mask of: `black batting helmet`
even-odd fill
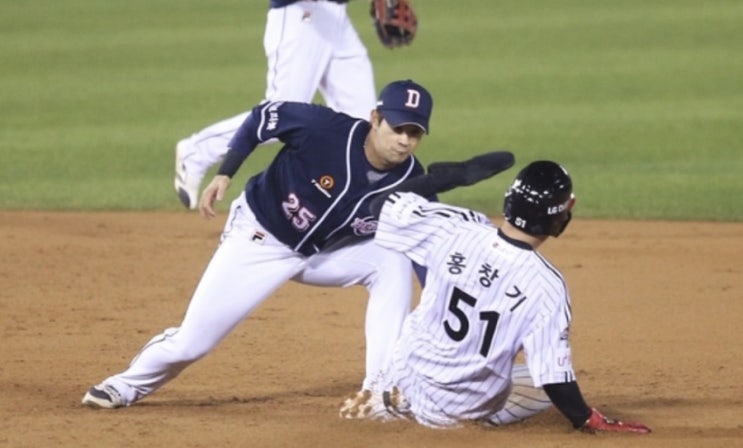
[[[571,218],[571,211],[575,201],[572,189],[572,181],[566,170],[560,165],[551,161],[537,161],[531,163],[521,170],[506,193],[503,211],[505,219],[514,226],[532,235],[549,235],[557,237],[563,232]]]

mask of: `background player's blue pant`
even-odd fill
[[[423,266],[416,264],[418,263],[413,263],[413,268],[417,278],[422,288],[425,286],[425,278],[427,273],[427,269]]]

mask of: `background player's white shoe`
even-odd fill
[[[85,406],[96,409],[113,409],[125,406],[121,394],[112,386],[104,384],[100,384],[90,388],[83,398],[81,402]]]
[[[177,143],[175,151],[175,173],[174,184],[175,190],[180,200],[184,206],[190,209],[196,209],[198,204],[199,190],[203,175],[198,175],[193,169],[189,170],[185,160],[186,156],[192,152],[188,146],[189,144],[185,138]]]

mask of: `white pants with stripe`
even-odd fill
[[[410,311],[413,289],[413,273],[410,261],[402,255],[383,248],[368,240],[329,252],[323,252],[307,257],[300,255],[278,241],[258,224],[242,193],[232,204],[221,241],[196,288],[180,326],[169,328],[152,338],[141,350],[126,370],[103,381],[116,388],[128,405],[148,395],[174,378],[186,367],[207,354],[279,287],[290,280],[310,285],[344,287],[362,284],[369,292],[365,321],[366,351],[366,372],[378,372],[388,364],[404,318]],[[361,387],[369,389],[371,380],[366,377]]]

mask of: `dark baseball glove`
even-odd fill
[[[408,0],[371,0],[371,9],[370,14],[373,20],[377,34],[381,42],[385,47],[392,48],[410,44],[414,38],[417,32],[417,18]]]

